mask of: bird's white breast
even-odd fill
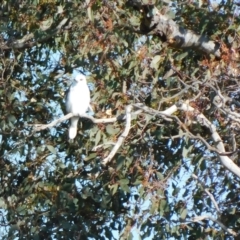
[[[76,83],[78,84],[74,84],[70,87],[68,95],[66,100],[66,104],[67,112],[75,113],[76,114],[82,114],[86,113],[87,110],[90,103],[90,94],[89,89],[86,83]]]

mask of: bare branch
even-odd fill
[[[97,151],[97,149],[101,148],[107,145],[115,145],[115,142],[104,142],[106,143],[95,146],[92,150],[93,151]]]
[[[137,104],[133,104],[132,106],[142,110],[144,112],[154,116],[158,116],[163,118],[164,120],[172,122],[174,120],[170,119],[172,118],[171,114],[171,110],[167,111],[160,111],[153,109],[149,107],[148,107],[142,103],[135,103]]]
[[[33,127],[35,132],[36,132],[49,128],[51,128],[62,122],[71,118],[72,117],[78,116],[82,118],[86,118],[90,120],[94,123],[96,124],[101,123],[111,123],[115,122],[119,120],[120,116],[116,117],[109,118],[97,119],[93,117],[86,114],[82,114],[82,115],[70,113],[66,115],[65,115],[62,117],[56,120],[55,120],[48,124],[30,124],[26,125],[29,126]],[[143,111],[141,110],[139,110],[134,112],[130,115],[134,116],[139,114]],[[127,118],[125,117],[121,118],[123,119]]]
[[[127,137],[130,130],[131,124],[131,114],[132,106],[130,105],[129,104],[126,108],[126,124],[125,129],[118,139],[118,140],[114,147],[111,151],[109,155],[102,161],[103,165],[105,165],[109,162],[111,161],[111,160],[114,156],[120,147],[123,143],[126,137]]]
[[[197,122],[203,125],[209,129],[212,134],[212,138],[214,141],[217,149],[221,154],[218,155],[221,162],[225,167],[240,178],[240,169],[228,156],[223,156],[225,152],[226,153],[224,145],[222,140],[216,129],[216,128],[203,114],[196,110],[192,107],[185,103],[182,103],[178,104],[178,109],[181,110],[191,112],[193,112],[196,117]]]
[[[221,57],[220,47],[220,43],[212,41],[207,38],[207,36],[201,35],[196,34],[190,30],[185,29],[181,27],[175,22],[166,15],[162,15],[163,10],[159,11],[154,5],[143,3],[143,1],[136,0],[132,0],[127,2],[131,5],[139,8],[143,14],[143,16],[140,28],[142,33],[158,36],[161,40],[165,41],[172,47],[177,48],[196,49],[200,51],[204,52],[208,54],[212,54],[217,57]]]
[[[124,131],[119,138],[118,141],[112,150],[108,157],[103,160],[103,164],[105,164],[111,160],[119,148],[122,144],[128,133],[130,129],[131,120],[131,110],[132,106],[140,109],[132,114],[133,115],[138,114],[142,112],[145,112],[152,115],[161,117],[167,121],[172,121],[172,118],[176,119],[179,124],[184,128],[190,138],[197,139],[201,140],[207,147],[208,149],[217,153],[220,160],[224,167],[225,167],[240,178],[240,169],[228,156],[235,152],[226,152],[224,145],[221,138],[218,133],[215,126],[201,113],[197,110],[190,106],[189,107],[188,101],[184,103],[175,104],[163,111],[158,111],[150,108],[141,103],[137,103],[130,106],[130,105],[126,107],[126,126]],[[212,135],[212,139],[214,140],[216,148],[209,145],[201,136],[197,136],[193,135],[181,121],[175,116],[170,116],[178,110],[189,112],[193,112],[196,119],[198,123],[207,127],[211,131]],[[83,117],[89,119],[94,123],[112,123],[118,121],[118,117],[101,119],[96,119],[90,116],[86,115],[81,115],[81,116],[74,114],[70,113],[63,117],[52,122],[52,123],[41,125],[43,124],[34,124],[28,126],[34,126],[34,131],[39,131],[48,128],[50,128],[74,116]]]
[[[235,236],[239,235],[234,231],[226,227],[223,223],[218,220],[213,218],[214,217],[208,216],[197,216],[193,218],[192,219],[193,222],[198,222],[203,220],[208,219],[214,222],[220,226],[223,230],[234,236]]]
[[[214,197],[208,190],[205,186],[205,184],[200,180],[199,179],[195,174],[192,174],[192,177],[198,181],[202,186],[204,190],[210,198],[213,203],[215,207],[219,214],[220,213],[221,213],[217,203]]]
[[[202,137],[198,135],[196,136],[192,134],[189,132],[188,136],[192,139],[199,139],[208,149],[209,150],[215,152],[220,155],[223,156],[229,156],[235,153],[236,152],[220,152],[215,148],[209,145],[206,140]]]
[[[26,35],[20,39],[17,40],[9,43],[1,43],[1,44],[0,48],[5,50],[10,49],[15,49],[28,48],[36,45],[49,39],[60,32],[62,28],[66,23],[68,20],[68,18],[64,18],[58,25],[56,28],[47,32],[48,28],[43,31],[47,33],[47,35],[45,34],[42,38],[36,39],[34,39],[34,33],[30,33]]]
[[[224,167],[225,167],[240,178],[240,168],[227,156],[225,155],[230,155],[234,153],[235,152],[230,152],[230,153],[225,151],[225,148],[221,138],[218,133],[215,126],[201,113],[197,110],[190,106],[189,106],[188,102],[184,103],[175,104],[163,111],[158,111],[147,107],[140,103],[134,104],[133,105],[134,107],[143,109],[144,113],[145,111],[151,114],[151,113],[155,115],[162,116],[164,115],[169,118],[170,116],[178,110],[181,110],[186,112],[190,112],[194,113],[193,115],[195,116],[198,123],[205,126],[211,131],[212,135],[212,139],[214,140],[216,147],[216,149],[210,146],[203,138],[199,136],[189,135],[189,137],[200,139],[208,148],[208,149],[216,152],[217,153],[220,160]],[[175,116],[172,116],[174,118],[180,123],[182,122]],[[185,126],[185,130],[189,133],[190,133],[187,129]],[[184,124],[181,125],[184,127]]]
[[[28,126],[33,126],[35,132],[43,130],[49,128],[51,128],[62,122],[71,118],[71,117],[78,116],[84,118],[86,118],[90,120],[94,123],[110,123],[118,121],[116,117],[112,118],[96,119],[86,114],[79,115],[77,114],[70,113],[48,124],[28,124]]]

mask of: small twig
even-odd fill
[[[234,236],[235,236],[239,235],[234,231],[226,227],[223,223],[218,220],[213,218],[214,217],[208,216],[197,216],[193,218],[192,219],[193,222],[198,222],[203,220],[208,219],[214,222],[220,226],[223,230]]]
[[[218,212],[218,213],[222,213],[221,212],[216,201],[214,197],[208,190],[205,186],[205,184],[194,174],[192,174],[192,177],[198,181],[202,186],[204,190],[210,198],[213,203],[215,207]]]
[[[49,39],[60,32],[63,26],[67,23],[68,19],[69,18],[64,18],[58,25],[55,29],[51,30],[48,27],[45,31],[47,34],[43,36],[44,37],[38,39],[34,39],[34,33],[31,33],[27,34],[24,36],[22,38],[10,43],[5,43],[0,47],[3,49],[9,49],[13,48],[15,49],[19,49],[27,47],[32,47],[36,45]],[[49,30],[49,32],[46,31]]]
[[[199,139],[208,149],[209,150],[215,152],[220,155],[223,156],[230,156],[234,154],[235,152],[236,154],[236,151],[230,152],[222,152],[218,151],[215,147],[213,147],[207,143],[207,142],[204,138],[199,135],[196,136],[192,134],[189,132],[190,133],[189,137],[192,139]]]
[[[106,145],[115,145],[115,142],[106,142],[106,143],[95,146],[92,150],[93,151],[97,151],[97,149],[101,148]]]
[[[111,160],[114,156],[120,147],[123,143],[126,137],[127,137],[130,130],[131,124],[131,114],[132,106],[130,105],[129,104],[126,108],[126,124],[125,129],[118,139],[118,140],[108,156],[103,160],[102,164],[105,165],[109,162],[111,161]]]
[[[159,111],[146,106],[147,105],[145,105],[141,103],[137,103],[132,105],[134,106],[132,107],[140,108],[138,109],[144,110],[142,111],[151,115],[158,116],[162,117],[164,120],[171,122],[174,120],[170,119],[173,117],[169,115],[171,114],[167,114],[169,113],[164,111]]]

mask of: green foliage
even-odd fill
[[[210,102],[211,88],[205,82],[213,82],[217,63],[221,72],[217,77],[218,87],[223,91],[238,86],[239,80],[228,75],[227,70],[232,62],[225,58],[213,61],[210,57],[191,49],[171,49],[156,36],[143,35],[136,31],[142,20],[141,12],[138,8],[127,5],[125,1],[74,1],[50,0],[32,1],[2,1],[0,15],[1,42],[0,77],[0,165],[1,181],[0,196],[2,239],[113,239],[117,238],[126,239],[210,239],[231,237],[216,224],[211,222],[204,226],[191,220],[196,215],[210,215],[220,219],[223,224],[234,231],[239,231],[239,186],[238,179],[227,171],[218,161],[216,153],[210,152],[202,142],[184,135],[183,130],[175,119],[169,122],[159,117],[143,113],[133,117],[130,133],[118,152],[107,166],[102,166],[101,162],[110,152],[125,126],[123,122],[104,124],[93,124],[86,120],[82,121],[80,130],[74,143],[70,144],[67,139],[67,123],[63,122],[51,129],[35,132],[32,125],[49,123],[64,113],[64,93],[68,84],[65,77],[71,75],[74,69],[78,68],[84,73],[90,73],[89,80],[94,86],[91,92],[95,118],[104,118],[123,114],[126,105],[138,102],[145,103],[155,109],[164,110],[180,100],[194,99],[191,104],[215,123],[221,136],[226,139],[227,148],[231,151],[227,130],[229,126],[219,111],[206,108]],[[206,1],[200,7],[197,0],[185,5],[180,1],[172,1],[168,11],[178,24],[200,34],[204,33],[224,46],[239,47],[239,18],[233,18],[235,6],[228,1],[220,4],[219,9],[212,10]],[[192,120],[193,116],[178,112],[176,116],[194,134],[199,134],[211,145],[210,132],[198,124],[187,125],[186,119]],[[204,189],[209,189],[221,210],[221,214],[217,213],[215,207]],[[157,7],[164,7],[162,1],[143,1],[146,5],[153,4]],[[20,46],[15,45],[16,40],[24,39],[31,34],[34,36]],[[200,182],[193,179],[192,172],[199,177]],[[66,24],[58,29],[59,24],[66,19]],[[96,151],[92,149],[100,145]]]

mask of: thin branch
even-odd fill
[[[125,129],[118,139],[117,143],[115,145],[108,156],[102,162],[103,165],[105,165],[109,162],[111,161],[111,160],[114,156],[120,147],[123,143],[126,137],[127,137],[130,130],[131,124],[131,114],[132,106],[130,105],[129,104],[126,108],[126,124]]]
[[[221,152],[217,149],[208,144],[206,140],[202,137],[199,135],[193,135],[188,129],[184,123],[182,123],[180,119],[176,116],[175,115],[171,116],[168,115],[168,116],[173,118],[174,119],[178,122],[179,126],[183,127],[183,128],[186,132],[187,133],[183,133],[181,137],[185,136],[184,135],[192,139],[197,139],[201,141],[208,149],[210,151],[216,152],[218,154],[222,156],[229,156],[235,153],[236,153],[236,151],[230,152]],[[156,112],[159,112],[154,114],[162,115],[164,116],[163,112],[158,111]],[[172,107],[164,111],[167,112],[169,110],[175,109]],[[152,113],[150,112],[152,111],[148,110],[149,113]],[[147,108],[146,106],[144,109]],[[171,120],[172,122],[172,119]]]
[[[190,106],[189,105],[187,100],[186,103],[181,103],[175,104],[163,111],[158,111],[147,107],[140,103],[134,104],[133,105],[134,107],[143,109],[144,113],[146,111],[150,114],[154,114],[154,115],[170,117],[175,118],[184,128],[184,124],[176,117],[178,116],[169,116],[175,113],[176,111],[181,110],[187,112],[192,112],[196,119],[198,123],[205,126],[209,129],[212,134],[212,139],[214,140],[216,147],[216,149],[212,148],[205,140],[203,142],[203,138],[199,136],[195,136],[191,134],[190,137],[196,138],[200,139],[210,150],[214,150],[217,153],[220,160],[224,167],[225,167],[233,173],[240,178],[240,169],[227,155],[233,154],[234,152],[230,153],[225,151],[225,148],[221,138],[217,131],[215,126],[201,113],[197,110]],[[190,133],[185,125],[185,130]]]
[[[236,153],[236,151],[230,152],[221,152],[219,151],[215,148],[208,144],[206,140],[202,137],[199,135],[196,136],[192,134],[189,131],[189,134],[186,134],[192,139],[198,139],[206,146],[208,150],[215,152],[220,155],[223,156],[229,156],[235,153]]]
[[[80,114],[82,115],[70,113],[66,115],[65,115],[62,117],[56,120],[55,120],[48,124],[27,124],[27,126],[29,126],[33,127],[34,131],[36,132],[49,128],[51,128],[62,122],[63,122],[71,118],[72,117],[78,116],[82,118],[86,118],[90,120],[94,123],[96,124],[103,123],[113,123],[117,121],[123,120],[127,117],[125,116],[121,116],[109,118],[97,119],[93,117],[86,114]],[[142,110],[139,110],[134,112],[130,115],[134,116],[139,114],[142,113]]]
[[[45,32],[49,29],[48,28],[44,31],[42,31],[46,33],[42,38],[40,37],[39,39],[35,39],[34,33],[30,33],[19,39],[13,42],[7,43],[2,43],[0,47],[0,48],[5,50],[8,49],[17,49],[33,47],[39,43],[44,42],[60,32],[63,26],[67,23],[68,19],[69,18],[64,18],[58,25],[55,29],[51,30],[48,31],[50,32]]]
[[[62,122],[71,118],[71,117],[78,116],[84,118],[86,118],[90,120],[94,123],[112,123],[117,121],[117,118],[115,117],[112,118],[96,119],[93,117],[89,116],[85,114],[80,115],[71,113],[70,113],[66,115],[56,120],[55,120],[48,124],[28,124],[28,126],[33,126],[35,132],[43,130],[49,128],[51,128]]]
[[[92,150],[93,151],[97,151],[98,149],[103,147],[107,145],[115,145],[115,142],[104,142],[106,143],[95,146]]]
[[[160,111],[153,109],[149,107],[148,107],[142,103],[135,103],[137,104],[132,104],[133,107],[140,109],[144,112],[154,116],[158,116],[163,118],[165,120],[170,122],[174,121],[170,118],[172,118],[171,113],[170,111],[168,115],[168,112],[164,111]]]
[[[226,153],[224,145],[222,140],[216,129],[215,125],[210,122],[204,115],[197,110],[190,106],[186,103],[179,103],[176,107],[180,110],[191,112],[192,112],[196,119],[199,124],[203,125],[209,129],[212,134],[212,138],[215,143],[215,145],[217,149],[221,154],[218,155],[221,162],[225,167],[240,178],[240,169],[228,156],[223,156],[225,152]]]
[[[226,227],[223,223],[218,220],[213,218],[214,217],[208,216],[197,216],[193,218],[192,219],[193,222],[198,222],[203,220],[208,219],[214,222],[220,226],[223,230],[234,236],[235,236],[239,235],[234,231]]]
[[[220,136],[217,131],[215,126],[201,113],[197,110],[190,106],[189,105],[187,100],[185,103],[181,103],[175,104],[163,111],[159,111],[150,108],[141,103],[137,103],[126,107],[126,125],[125,129],[121,136],[119,137],[118,141],[109,156],[103,160],[104,165],[111,160],[123,142],[124,139],[127,135],[130,129],[131,119],[131,115],[136,115],[142,112],[148,113],[148,114],[161,117],[167,121],[171,121],[174,119],[178,122],[180,126],[184,128],[189,137],[194,139],[198,139],[202,141],[208,149],[217,153],[220,160],[224,167],[225,167],[233,173],[240,178],[240,168],[227,156],[232,154],[235,152],[226,152],[224,145]],[[192,112],[198,123],[205,126],[209,129],[212,134],[212,138],[215,143],[215,148],[211,146],[207,143],[205,139],[200,136],[196,136],[191,133],[187,128],[179,119],[177,116],[173,115],[177,110],[181,110],[187,112]],[[89,119],[94,123],[112,123],[121,120],[125,119],[120,116],[112,118],[96,119],[90,116],[84,114],[80,116],[75,114],[70,113],[63,117],[54,121],[51,123],[43,125],[41,124],[34,124],[28,126],[34,126],[34,131],[39,131],[48,128],[50,128],[74,116],[83,117]],[[131,108],[134,107],[140,109],[131,114]]]
[[[192,177],[198,181],[202,186],[204,190],[210,198],[219,214],[221,213],[221,212],[216,201],[214,197],[208,190],[205,186],[205,184],[194,174],[192,174]]]

